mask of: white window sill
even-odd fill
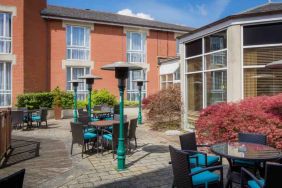
[[[80,60],[62,60],[62,69],[65,69],[67,67],[90,67],[90,69],[93,69],[94,67],[94,61]]]

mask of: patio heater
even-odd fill
[[[135,82],[136,82],[138,88],[139,94],[139,104],[138,119],[138,124],[141,125],[142,123],[142,88],[144,84],[144,83],[148,82],[148,81],[140,79],[132,81]]]
[[[117,170],[124,170],[125,168],[125,153],[124,138],[124,134],[123,130],[124,128],[124,92],[126,84],[126,80],[128,77],[128,72],[131,70],[142,70],[142,67],[136,65],[131,63],[123,62],[114,62],[116,63],[106,65],[101,68],[102,70],[115,71],[115,78],[118,79],[118,85],[120,96],[120,117],[119,132],[118,143],[117,156],[117,160],[118,164],[117,165]]]
[[[93,75],[84,75],[86,76],[79,77],[79,79],[83,79],[86,80],[86,83],[88,87],[88,104],[87,106],[89,121],[91,121],[91,99],[92,85],[94,84],[94,80],[97,80],[102,79],[101,77]]]
[[[83,83],[82,81],[78,80],[72,80],[68,82],[71,83],[73,87],[74,93],[74,110],[73,114],[74,118],[74,122],[77,122],[78,117],[77,110],[77,90],[79,83]]]

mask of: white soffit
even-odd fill
[[[173,74],[179,67],[179,61],[173,61],[175,62],[166,63],[162,63],[160,66],[160,75]]]

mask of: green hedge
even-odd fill
[[[92,92],[91,99],[91,103],[92,107],[94,105],[101,105],[105,104],[110,106],[114,106],[114,105],[118,104],[117,98],[107,90],[106,89],[103,89],[99,90],[95,90]]]
[[[139,103],[138,101],[131,101],[125,100],[124,105],[126,107],[137,107]]]

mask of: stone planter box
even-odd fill
[[[66,119],[73,118],[73,109],[63,109],[61,114],[61,118],[63,119]],[[48,110],[47,119],[54,119],[54,111],[53,109],[50,109]]]

